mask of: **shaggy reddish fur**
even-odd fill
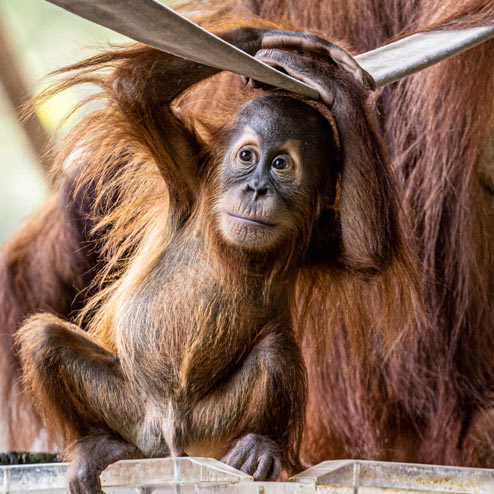
[[[334,282],[324,271],[307,273],[311,283],[301,284],[299,293],[300,333],[309,374],[309,402],[303,448],[304,461],[315,463],[325,459],[346,457],[485,466],[493,467],[494,428],[491,407],[494,372],[494,301],[494,241],[494,181],[491,166],[494,129],[494,42],[489,42],[382,90],[375,98],[394,166],[405,188],[404,211],[413,221],[408,244],[418,252],[425,317],[404,291],[403,283],[411,279],[396,266],[373,280],[357,277]],[[66,316],[71,312],[73,298],[91,284],[93,266],[112,259],[104,273],[110,275],[146,229],[138,228],[150,220],[130,215],[124,218],[106,213],[105,220],[117,233],[87,265],[83,253],[92,237],[84,215],[91,210],[82,200],[84,189],[78,189],[75,205],[63,190],[45,211],[46,221],[36,217],[6,248],[0,269],[0,295],[2,338],[2,401],[9,404],[10,447],[27,448],[32,444],[39,423],[17,390],[17,363],[11,351],[11,336],[26,315],[44,308]],[[244,0],[241,13],[251,12],[282,25],[316,32],[359,53],[406,33],[437,28],[465,28],[494,21],[494,2],[475,0],[456,1],[352,0],[320,0],[301,5],[291,0]],[[148,211],[137,206],[154,204],[163,191],[157,172],[144,157],[140,169],[147,178],[144,184],[133,180],[131,190],[121,189],[129,211]],[[202,8],[201,21],[214,19],[217,11],[232,11],[232,2],[206,0],[190,2],[195,11]],[[125,134],[110,133],[115,150],[124,148]],[[117,182],[135,173],[122,167],[111,178]],[[48,220],[64,227],[57,239],[47,226]],[[188,98],[197,106],[204,106],[204,98],[194,93]],[[92,118],[106,118],[110,127],[113,115],[104,112]],[[223,77],[225,87],[232,88],[231,78]],[[99,222],[100,233],[106,226]]]
[[[314,309],[315,322],[306,328],[304,349],[310,377],[310,399],[304,448],[305,458],[312,462],[341,457],[355,457],[435,463],[494,466],[491,410],[494,376],[494,241],[493,149],[494,123],[494,45],[491,41],[384,89],[377,96],[383,129],[395,168],[405,187],[405,209],[413,219],[413,236],[410,240],[418,248],[426,319],[405,330],[414,337],[397,343],[391,351],[383,354],[380,336],[369,333],[367,344],[372,348],[370,361],[352,357],[349,351],[345,327],[337,323],[330,326]],[[373,0],[341,2],[329,0],[309,2],[302,8],[291,0],[255,0],[242,3],[260,17],[291,23],[300,28],[322,33],[331,40],[341,41],[356,53],[369,50],[405,33],[441,28],[461,29],[494,22],[494,2],[488,0],[432,1]],[[323,293],[316,300],[328,300]]]

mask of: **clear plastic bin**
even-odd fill
[[[103,491],[108,494],[394,494],[494,494],[494,470],[350,460],[326,461],[295,476],[287,482],[254,482],[251,477],[216,460],[204,458],[168,458],[164,459],[131,460],[117,462],[104,471],[101,477]],[[67,464],[42,464],[0,467],[0,493],[21,494],[55,494],[67,492],[66,476]]]
[[[445,493],[452,494],[494,494],[494,470],[469,468],[398,463],[346,460],[323,462],[295,476],[290,480],[311,485],[317,485],[316,493],[361,494],[410,494],[414,493],[427,494]]]

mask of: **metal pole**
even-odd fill
[[[169,53],[200,63],[223,70],[227,70],[316,100],[320,96],[314,88],[272,68],[206,30],[155,0],[46,0],[52,3],[93,22],[111,29],[130,38]]]
[[[494,37],[494,25],[490,26],[483,26],[464,30],[434,31],[415,34],[354,57],[361,67],[371,74],[375,81],[378,88],[397,81],[401,79],[478,45]]]
[[[271,68],[207,31],[155,0],[55,0],[48,1],[96,23],[107,27],[136,40],[170,53],[201,63],[247,76],[253,79],[300,94],[304,96],[317,99],[317,92],[306,85]],[[494,25],[461,30],[435,31],[415,34],[355,57],[356,61],[374,78],[377,87],[382,87],[464,51],[494,37]]]

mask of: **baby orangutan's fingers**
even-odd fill
[[[229,465],[253,476],[255,480],[275,480],[279,477],[281,470],[281,461],[279,455],[278,449],[274,443],[269,439],[261,435],[255,434],[248,434],[239,440],[233,448],[222,460]]]

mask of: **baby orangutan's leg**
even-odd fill
[[[144,421],[143,402],[124,375],[118,357],[97,344],[93,338],[77,327],[49,314],[40,314],[29,319],[19,331],[17,337],[25,387],[33,402],[40,410],[47,426],[61,439],[66,455],[72,462],[69,472],[69,484],[72,493],[96,494],[101,492],[98,476],[108,465],[120,459],[141,457],[147,454],[139,448],[139,437]],[[164,443],[163,454],[168,451]]]
[[[257,480],[277,480],[283,468],[290,474],[299,468],[298,453],[305,408],[305,368],[297,345],[290,331],[274,325],[266,328],[266,334],[259,339],[241,365],[225,380],[203,398],[197,401],[189,416],[189,442],[183,446],[186,454],[221,457],[224,462],[253,476]],[[189,383],[194,384],[193,376],[189,376]]]
[[[106,432],[101,432],[100,434],[85,438],[78,441],[74,446],[69,454],[71,461],[67,474],[69,489],[71,494],[102,494],[101,485],[99,475],[106,467],[115,462],[124,459],[140,458],[142,455],[138,448],[123,440],[117,438],[110,433]]]

